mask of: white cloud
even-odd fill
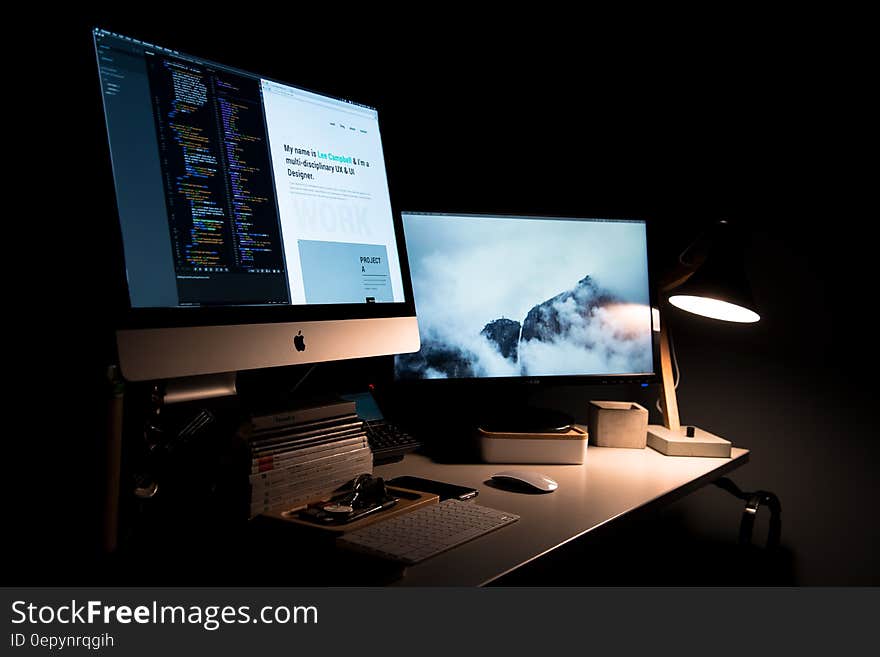
[[[576,312],[573,300],[553,305],[560,313],[560,320],[569,329],[552,341],[530,340],[519,343],[520,358],[525,374],[530,376],[571,374],[581,372],[589,372],[607,374],[623,374],[648,372],[652,370],[650,325],[639,322],[640,330],[631,325],[625,325],[624,321],[640,315],[650,317],[650,310],[647,306],[622,305],[599,308],[589,317],[585,317]]]
[[[430,367],[427,367],[424,372],[424,378],[431,379],[444,379],[449,377],[443,372]]]

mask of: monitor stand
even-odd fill
[[[503,411],[490,414],[480,421],[479,428],[491,433],[522,433],[526,434],[543,433],[563,433],[569,431],[574,423],[574,417],[560,411],[544,408],[525,406],[526,407],[508,408]]]

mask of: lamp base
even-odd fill
[[[682,427],[680,432],[675,432],[661,425],[649,425],[647,431],[647,445],[657,451],[668,456],[688,456],[730,458],[731,453],[731,442],[696,427]],[[686,435],[687,429],[693,429],[693,437]]]

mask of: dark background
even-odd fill
[[[249,6],[229,19],[215,11],[165,10],[151,3],[149,11],[52,14],[22,22],[7,47],[7,66],[19,75],[6,82],[7,157],[17,170],[6,189],[8,312],[7,428],[11,556],[5,557],[9,578],[21,584],[90,582],[96,560],[103,405],[102,371],[114,356],[110,323],[115,211],[112,181],[90,29],[96,26],[378,107],[394,203],[398,208],[647,217],[653,222],[651,260],[658,270],[670,265],[706,223],[724,216],[748,229],[747,268],[763,320],[756,325],[731,326],[673,311],[670,316],[682,372],[679,401],[683,421],[699,425],[752,450],[751,462],[732,476],[745,489],[766,488],[781,496],[784,540],[796,584],[880,584],[876,514],[878,448],[872,424],[872,379],[876,358],[875,288],[868,215],[854,200],[867,177],[847,164],[860,150],[858,44],[833,45],[790,16],[475,15],[472,11],[428,10],[391,16],[340,6],[321,13],[291,8],[289,16]],[[705,488],[667,509],[661,521],[692,541],[700,568],[699,545],[735,540],[740,504],[716,488]],[[538,395],[580,413],[589,398],[636,395],[631,389],[542,390]],[[323,377],[369,378],[388,364],[383,359],[328,367]]]

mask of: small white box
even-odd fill
[[[603,447],[612,447],[644,449],[647,441],[648,411],[640,405],[633,402],[603,401],[590,401],[589,430],[592,444]]]
[[[569,431],[562,433],[500,433],[478,430],[483,460],[489,463],[536,464],[584,464],[587,452],[588,432],[575,425]]]

